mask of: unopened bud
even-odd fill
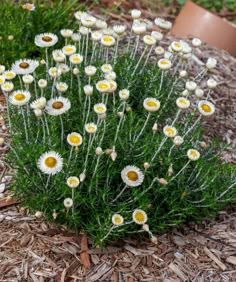
[[[154,133],[158,130],[158,126],[157,123],[154,123],[153,128],[152,126],[152,130]]]
[[[208,147],[207,143],[205,141],[201,141],[203,142],[200,142],[200,146],[205,149]]]
[[[36,109],[35,108],[34,113],[36,117],[41,117],[43,115],[43,111],[40,109]]]
[[[0,146],[4,146],[3,145],[5,141],[5,139],[1,137],[0,138]]]
[[[144,165],[145,170],[148,170],[146,169],[150,168],[150,164],[147,162],[145,162]]]
[[[35,217],[40,218],[41,218],[43,214],[42,213],[41,211],[37,211],[35,214]]]
[[[114,151],[113,150],[108,148],[107,150],[106,148],[106,154],[110,154]]]
[[[57,213],[54,211],[52,215],[54,220],[56,220],[57,216]]]
[[[168,176],[171,176],[173,174],[173,170],[172,165],[168,168]]]
[[[124,113],[123,112],[118,112],[117,114],[119,118],[120,116],[120,118],[124,116]]]
[[[79,69],[78,68],[74,68],[73,70],[73,74],[76,75],[80,74],[79,73]]]
[[[158,178],[159,183],[163,185],[167,185],[168,183],[164,178],[160,178],[159,180]]]
[[[46,64],[46,62],[43,58],[41,61],[40,59],[40,64],[42,65]]]
[[[97,147],[95,151],[96,155],[99,156],[103,154],[103,151],[101,147]]]
[[[83,182],[84,181],[86,177],[85,173],[81,173],[79,176],[80,182]]]
[[[133,109],[129,106],[130,107],[126,107],[126,112],[131,112],[132,110]]]
[[[152,236],[151,238],[151,242],[155,244],[159,243],[158,242],[157,237],[156,236]]]
[[[147,232],[149,232],[149,225],[147,224],[143,224],[142,229]]]
[[[117,157],[117,154],[114,150],[111,154],[111,158],[114,162],[115,161]]]

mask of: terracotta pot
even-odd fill
[[[225,20],[219,17],[199,6],[192,2],[193,1],[188,0],[182,9],[177,17],[172,29],[170,33],[177,36],[185,36],[198,37],[204,42],[211,46],[226,50],[231,54],[236,57],[236,26]]]

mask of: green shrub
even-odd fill
[[[215,81],[210,80],[204,94],[198,87],[202,79],[211,75],[211,69],[215,67],[216,61],[210,57],[201,73],[186,77],[191,54],[196,51],[185,42],[173,42],[165,53],[156,41],[160,41],[162,36],[159,32],[145,35],[146,24],[136,21],[132,32],[143,34],[129,37],[127,47],[123,41],[126,36],[121,26],[113,30],[104,28],[94,34],[98,27],[105,27],[105,22],[98,22],[97,26],[92,28],[92,35],[81,35],[80,42],[73,42],[70,38],[66,38],[67,45],[52,58],[52,51],[58,47],[36,48],[46,52],[45,62],[27,61],[18,61],[12,69],[19,73],[26,71],[31,67],[32,83],[22,83],[31,76],[18,75],[14,80],[14,92],[9,93],[11,85],[5,83],[1,86],[8,103],[8,116],[12,140],[6,162],[16,171],[11,190],[16,197],[38,217],[43,216],[48,220],[65,225],[76,230],[81,229],[89,234],[98,245],[127,235],[147,231],[153,242],[157,239],[151,232],[160,232],[178,225],[187,220],[198,220],[205,216],[212,215],[228,203],[235,201],[235,168],[228,164],[221,164],[219,159],[220,147],[216,142],[206,144],[202,137],[201,119],[206,119],[214,113],[215,107],[210,101]],[[51,34],[37,36],[36,43],[43,46],[56,43],[57,37]],[[171,27],[170,23],[156,18],[155,23],[165,31]],[[82,25],[92,24],[94,19],[83,15]],[[202,42],[195,39],[192,44],[196,46]],[[89,31],[84,27],[79,31],[84,33]],[[2,74],[8,78],[15,73]],[[75,49],[79,55],[70,55]],[[65,44],[65,40],[60,36],[61,43]],[[77,18],[81,17],[81,13],[77,13]],[[59,62],[60,58],[66,66]]]

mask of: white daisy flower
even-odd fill
[[[105,114],[107,110],[106,105],[102,103],[99,103],[94,105],[94,109],[95,113],[99,114],[97,115]]]
[[[186,89],[189,91],[195,91],[197,87],[197,84],[193,81],[187,81],[185,85]]]
[[[86,96],[91,96],[93,93],[93,86],[89,85],[85,85],[83,88]]]
[[[60,96],[60,97],[53,98],[48,101],[46,105],[46,110],[49,115],[56,116],[60,115],[66,112],[71,108],[71,104],[69,100],[66,98]]]
[[[173,56],[173,53],[168,51],[165,51],[164,54],[164,59],[170,60]]]
[[[5,81],[5,77],[2,75],[0,75],[0,85],[2,85]]]
[[[188,76],[188,74],[186,70],[183,70],[179,71],[179,73],[180,77],[184,78]]]
[[[130,92],[128,89],[123,89],[119,91],[119,96],[122,101],[125,101],[129,98]]]
[[[157,56],[162,55],[163,55],[165,51],[163,47],[159,46],[157,47],[156,47],[154,51],[155,51],[156,55],[159,55]]]
[[[107,73],[106,72],[104,76],[106,80],[115,80],[116,78],[116,73],[113,71]]]
[[[41,97],[37,99],[30,104],[30,107],[33,109],[38,109],[43,110],[45,108],[46,104],[46,99],[45,97]]]
[[[143,41],[146,45],[151,46],[155,44],[156,44],[156,40],[155,37],[149,35],[145,35],[143,38]]]
[[[77,65],[82,63],[83,61],[83,56],[79,54],[74,54],[70,56],[69,59],[72,64]]]
[[[34,81],[34,77],[33,76],[29,74],[26,74],[22,76],[22,81],[23,79],[24,84],[28,85],[32,83]]]
[[[76,188],[78,187],[80,182],[79,178],[75,176],[70,176],[72,177],[67,178],[67,181],[66,182],[68,187],[71,188]]]
[[[2,91],[7,92],[11,92],[13,90],[14,86],[15,85],[11,82],[4,82],[1,86]]]
[[[195,91],[195,95],[197,98],[201,98],[204,94],[204,91],[202,89],[198,88],[197,87]]]
[[[12,70],[17,74],[28,74],[33,73],[38,66],[39,66],[39,62],[35,60],[27,59],[21,59],[21,60],[14,61],[16,62],[12,65]]]
[[[192,45],[195,47],[200,47],[202,43],[200,39],[198,38],[193,38],[192,41]]]
[[[18,91],[14,91],[9,97],[9,102],[13,105],[19,106],[23,106],[23,105],[27,104],[31,97],[31,95],[29,91],[17,90]]]
[[[181,42],[175,41],[171,43],[171,49],[176,52],[178,52],[182,51],[183,46],[182,46]]]
[[[87,28],[91,28],[95,26],[96,22],[96,18],[90,15],[86,14],[87,15],[82,15],[81,20],[82,25]]]
[[[105,21],[101,20],[97,20],[95,25],[97,29],[102,30],[102,29],[106,29],[108,25],[107,24]]]
[[[211,78],[207,80],[207,85],[209,89],[213,89],[217,87],[217,81]]]
[[[135,166],[129,166],[131,165],[127,166],[121,171],[121,177],[123,181],[127,186],[131,187],[135,187],[139,186],[143,183],[144,179],[144,175],[142,171],[137,167]]]
[[[4,65],[0,65],[0,74],[2,74],[5,70],[6,69]]]
[[[155,98],[146,98],[143,103],[144,108],[149,112],[154,112],[158,111],[160,107],[160,103],[159,100],[158,100]]]
[[[190,93],[186,88],[183,92],[182,90],[182,96],[187,97],[191,94]]]
[[[107,73],[112,71],[113,69],[111,65],[109,64],[105,64],[103,65],[102,65],[101,69],[103,73]]]
[[[67,91],[66,90],[68,89],[68,84],[63,82],[59,82],[56,84],[56,88],[59,92],[63,93]]]
[[[88,15],[87,14],[86,12],[78,11],[74,13],[75,18],[79,21],[80,21],[82,16],[84,15]]]
[[[187,155],[189,159],[190,160],[195,161],[199,159],[200,157],[200,155],[199,151],[198,151],[194,149],[190,149],[187,151]]]
[[[91,33],[91,40],[95,42],[99,42],[101,39],[103,35],[102,33],[98,31],[95,31]]]
[[[91,66],[86,66],[85,69],[85,73],[87,76],[91,76],[95,75],[95,74],[97,70],[98,69],[94,66],[90,65]]]
[[[61,63],[65,61],[66,57],[64,53],[63,54],[62,50],[56,49],[57,50],[53,50],[52,55],[55,62]]]
[[[160,28],[164,30],[170,30],[172,27],[172,23],[161,18],[156,18],[154,22],[155,22],[156,25]]]
[[[181,136],[177,135],[176,135],[173,140],[173,143],[177,146],[179,146],[183,144],[184,140]]]
[[[178,99],[177,97],[176,103],[177,107],[181,109],[182,110],[189,108],[190,104],[190,101],[187,99],[183,97],[179,97]]]
[[[117,84],[116,81],[112,80],[108,80],[110,84],[110,91],[109,89],[108,93],[114,93],[115,92],[117,88]]]
[[[158,67],[162,70],[167,70],[171,68],[172,64],[170,60],[166,59],[160,59],[158,62]]]
[[[206,65],[207,68],[210,69],[214,69],[215,68],[217,64],[217,60],[214,58],[210,58],[212,57],[208,58]]]
[[[96,133],[97,129],[97,125],[94,123],[89,123],[85,125],[85,129],[87,133],[92,134]]]
[[[116,34],[120,36],[120,35],[124,34],[125,30],[126,30],[126,26],[124,25],[116,25],[112,27],[114,28],[113,29]]]
[[[77,132],[73,132],[67,135],[67,142],[72,146],[77,147],[81,145],[83,141],[83,140],[82,136],[78,133]]]
[[[73,30],[69,29],[63,29],[60,31],[61,35],[65,38],[67,38],[71,37],[72,33],[73,35]]]
[[[73,73],[74,75],[78,75],[80,72],[78,68],[76,67],[74,68],[73,69]]]
[[[142,225],[146,223],[148,219],[147,215],[145,211],[141,209],[138,209],[134,210],[134,211],[132,215],[133,221],[137,224]]]
[[[106,36],[108,35],[104,36],[101,38],[101,44],[105,46],[106,47],[110,47],[115,45],[115,38],[112,36]]]
[[[160,32],[156,31],[152,31],[151,33],[151,37],[152,35],[156,40],[157,41],[161,41],[163,38],[163,34]]]
[[[38,85],[40,89],[45,89],[43,88],[47,87],[47,80],[43,79],[41,79],[38,81]]]
[[[16,73],[15,72],[11,70],[8,70],[4,72],[3,75],[4,76],[6,80],[12,80],[16,77]]]
[[[103,81],[99,81],[96,85],[96,89],[101,93],[106,93],[110,91],[110,82],[107,80],[101,80]]]
[[[215,110],[215,108],[214,104],[206,100],[202,100],[200,101],[199,101],[198,105],[198,109],[200,113],[204,116],[209,116],[213,114],[214,114]]]
[[[132,25],[132,30],[135,35],[141,35],[145,33],[146,31],[146,25],[144,24],[138,23],[136,23]]]
[[[62,52],[67,56],[68,56],[72,55],[76,53],[76,46],[72,45],[67,45],[62,48]]]
[[[58,75],[65,74],[70,71],[70,67],[66,64],[61,63],[61,64],[58,65]]]
[[[163,133],[164,133],[166,137],[172,138],[176,136],[177,134],[177,129],[175,127],[171,126],[168,126],[168,125],[163,128]]]
[[[112,221],[113,225],[117,226],[121,226],[124,222],[124,218],[119,214],[114,214],[112,217]]]
[[[131,12],[131,16],[133,19],[137,19],[141,17],[141,11],[136,9],[133,9]]]
[[[59,68],[55,67],[51,67],[48,71],[49,75],[53,78],[59,77],[61,74],[61,72]]]
[[[64,203],[63,201],[65,208],[67,208],[68,209],[72,207],[73,205],[73,200],[71,198],[68,198],[64,199]]]
[[[34,11],[35,9],[35,5],[31,3],[26,3],[22,5],[22,8],[29,11]]]
[[[72,41],[75,42],[79,42],[81,39],[81,35],[78,33],[73,33],[71,36]]]
[[[42,33],[44,34],[40,34],[35,37],[35,44],[40,47],[47,47],[45,48],[53,46],[58,42],[58,38],[57,35],[56,35],[52,33]]]
[[[85,36],[89,34],[89,29],[83,26],[82,25],[79,29],[80,35],[81,33],[84,37]]]
[[[60,172],[62,172],[61,171],[63,167],[63,159],[60,154],[54,151],[48,151],[50,152],[43,153],[38,160],[37,163],[38,168],[44,173],[50,175],[54,175]]]

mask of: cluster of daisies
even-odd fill
[[[191,44],[181,40],[172,42],[166,51],[161,45],[164,36],[171,28],[171,23],[158,17],[154,22],[141,18],[141,11],[132,9],[131,14],[133,21],[130,31],[125,25],[108,26],[107,22],[96,18],[88,13],[78,11],[74,15],[78,23],[78,31],[67,29],[60,30],[65,43],[63,47],[59,49],[52,48],[58,44],[59,38],[56,34],[50,33],[39,34],[35,36],[35,44],[40,48],[45,48],[45,58],[39,61],[34,59],[21,59],[16,61],[10,70],[6,70],[4,65],[0,65],[0,83],[2,91],[6,98],[8,112],[9,128],[12,133],[12,127],[11,116],[15,106],[24,121],[25,144],[35,144],[35,138],[31,139],[29,132],[29,117],[34,116],[40,120],[43,132],[42,143],[47,144],[49,149],[40,155],[35,165],[41,173],[48,176],[45,188],[49,187],[51,179],[56,175],[63,172],[65,161],[69,163],[74,153],[78,154],[82,151],[84,155],[84,164],[78,175],[65,175],[65,182],[72,192],[70,198],[65,198],[63,204],[66,210],[70,210],[74,213],[76,189],[84,182],[96,176],[100,162],[101,157],[104,153],[110,156],[110,161],[115,162],[119,153],[116,146],[119,135],[128,118],[126,114],[132,111],[129,102],[135,94],[130,90],[136,75],[141,75],[152,61],[156,63],[161,78],[152,97],[140,98],[146,117],[141,129],[135,133],[133,144],[141,141],[146,130],[150,128],[150,119],[164,107],[159,98],[162,92],[164,77],[171,74],[185,82],[184,88],[176,100],[176,117],[168,124],[164,124],[160,133],[163,137],[158,147],[154,149],[151,157],[143,163],[143,168],[128,163],[120,172],[120,180],[124,185],[112,201],[113,204],[119,202],[127,188],[138,187],[146,187],[139,190],[144,193],[150,189],[156,181],[166,186],[169,182],[163,178],[155,177],[150,185],[143,185],[147,177],[146,172],[153,164],[168,140],[172,140],[173,145],[169,153],[176,147],[180,147],[185,141],[185,137],[190,134],[203,116],[211,116],[215,111],[215,106],[210,100],[211,91],[217,86],[217,82],[211,78],[207,80],[207,90],[199,88],[198,84],[208,72],[216,67],[217,61],[213,58],[208,59],[202,72],[193,78],[188,77],[186,60],[191,59],[193,51],[201,46],[201,41],[195,37]],[[133,220],[125,220],[121,212],[114,212],[110,218],[111,226],[103,229],[107,231],[101,240],[105,240],[115,229],[134,223],[142,226],[142,230],[148,232],[152,241],[156,243],[157,239],[151,232],[147,223],[148,217],[145,210],[138,207],[131,212]],[[83,128],[65,135],[65,127],[69,128],[69,122],[65,116],[70,112],[74,102],[70,97],[75,82],[78,83],[78,119],[82,120]],[[119,46],[123,44],[127,43],[122,51],[130,54],[131,63],[128,67],[127,88],[120,88],[116,71],[119,54]],[[59,121],[61,130],[60,139],[62,148],[66,142],[69,147],[68,159],[63,158],[60,153],[51,149],[52,144],[50,139],[51,123],[51,118],[55,118]],[[188,110],[198,112],[199,116],[194,123],[181,134],[175,125],[182,113]],[[106,137],[106,121],[113,113],[119,118],[117,127],[113,129],[114,135],[112,147],[107,149],[102,148],[103,142]],[[197,161],[200,157],[200,152],[195,148],[190,147],[186,152],[186,163],[181,170],[174,174],[171,167],[168,172],[171,177],[170,182],[183,172],[190,162]],[[95,155],[98,160],[94,162],[93,175],[87,174],[91,149],[95,149]],[[158,121],[151,126],[151,133],[155,134],[159,129]],[[97,103],[92,105],[93,96],[97,96]],[[190,97],[194,97],[196,108],[192,103]],[[57,214],[54,210],[52,218],[57,219]],[[38,211],[36,216],[42,216],[43,211]],[[96,115],[96,119],[91,120],[92,113]],[[96,65],[97,61],[102,62],[101,67]],[[101,72],[102,79],[96,79]],[[83,76],[84,85],[81,81],[81,72]],[[174,94],[170,92],[167,100]],[[20,85],[19,89],[15,89],[16,84]],[[41,71],[40,75],[35,73]]]

